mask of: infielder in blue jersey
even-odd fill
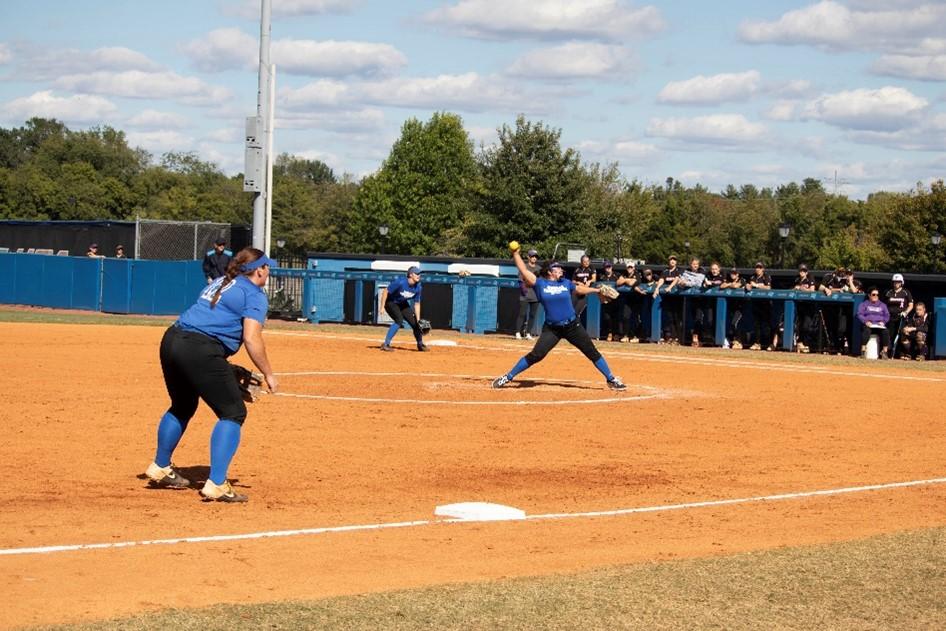
[[[268,279],[270,266],[276,263],[257,248],[245,248],[231,260],[224,276],[217,278],[202,291],[198,299],[164,334],[160,348],[160,361],[171,405],[158,424],[156,456],[145,472],[152,486],[170,488],[187,488],[190,483],[171,466],[171,457],[198,406],[199,399],[203,399],[218,418],[210,439],[210,475],[200,492],[204,499],[227,502],[246,502],[246,495],[235,493],[227,479],[228,467],[237,450],[247,410],[238,384],[227,358],[236,353],[243,343],[252,361],[263,375],[270,391],[276,392],[278,384],[267,357],[262,331],[268,309],[268,299],[262,288]]]
[[[606,362],[581,324],[573,307],[572,292],[582,295],[599,292],[598,288],[582,284],[575,284],[571,280],[563,278],[563,268],[558,262],[546,262],[542,266],[538,277],[526,267],[517,248],[513,253],[513,259],[525,284],[534,286],[536,295],[545,310],[545,321],[541,334],[534,347],[527,355],[523,356],[509,372],[493,380],[492,388],[503,388],[520,373],[543,359],[563,338],[581,351],[605,377],[608,387],[614,390],[625,390],[626,386],[620,379],[612,374]]]
[[[388,329],[385,339],[380,348],[384,351],[394,351],[390,343],[405,321],[410,325],[413,331],[418,351],[429,351],[428,347],[423,342],[423,335],[419,323],[421,316],[422,284],[420,268],[412,265],[407,271],[406,276],[398,278],[382,289],[381,302],[384,306],[385,311],[394,321]]]

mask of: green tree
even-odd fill
[[[588,239],[587,222],[583,231],[582,203],[586,200],[587,176],[580,163],[580,155],[572,149],[562,149],[560,142],[561,130],[530,122],[520,115],[513,129],[505,124],[499,131],[499,143],[485,150],[481,156],[484,180],[479,211],[468,227],[468,254],[482,256],[506,256],[508,240],[515,238],[524,244],[537,246],[550,254],[557,242],[578,242]]]
[[[365,179],[360,186],[345,230],[344,241],[353,251],[379,251],[381,243],[378,227],[386,224],[390,230],[386,243],[389,252],[405,254],[430,254],[443,253],[451,232],[470,213],[475,202],[474,194],[478,187],[478,172],[472,144],[459,116],[448,113],[435,113],[426,124],[412,118],[403,124],[401,134],[379,171]]]

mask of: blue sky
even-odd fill
[[[459,113],[476,145],[494,143],[498,126],[514,123],[517,113],[562,130],[562,144],[578,149],[586,162],[616,162],[627,178],[658,184],[669,176],[717,191],[729,184],[772,186],[809,177],[824,179],[827,189],[860,198],[876,190],[902,190],[946,176],[946,2],[903,0],[745,1],[467,0],[398,2],[375,0],[273,0],[272,57],[277,67],[276,151],[323,160],[337,172],[362,176],[378,169],[406,118],[428,119],[435,110]],[[243,118],[256,112],[259,0],[68,0],[0,3],[0,127],[18,126],[31,116],[57,117],[76,129],[105,124],[127,131],[130,142],[159,155],[165,151],[194,151],[232,174],[243,170]]]

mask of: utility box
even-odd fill
[[[245,148],[245,162],[243,192],[262,192],[264,181],[263,125],[260,117],[246,117]]]
[[[933,349],[935,358],[946,357],[946,298],[936,297],[934,300],[934,306],[933,315],[935,331],[934,341],[935,345]]]

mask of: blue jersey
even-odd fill
[[[422,287],[422,282],[418,281],[415,285],[411,286],[408,281],[408,277],[404,276],[398,278],[389,284],[387,288],[388,293],[387,300],[393,301],[400,306],[406,306],[409,300],[413,299],[415,303],[421,303]]]
[[[560,324],[574,319],[576,315],[570,294],[575,291],[575,286],[572,281],[564,278],[558,281],[553,281],[543,278],[537,278],[535,285],[535,290],[537,298],[544,308],[546,321],[551,324]]]
[[[264,291],[241,274],[224,286],[217,304],[211,309],[211,302],[219,287],[226,281],[226,277],[220,277],[207,286],[201,293],[196,303],[182,314],[176,324],[184,330],[196,331],[219,340],[231,355],[238,351],[242,343],[244,318],[251,318],[263,324],[268,311],[268,300]]]

